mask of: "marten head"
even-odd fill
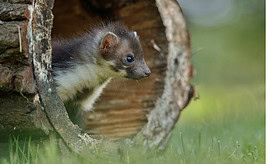
[[[99,43],[99,50],[100,54],[105,61],[107,61],[109,67],[117,76],[122,77],[133,79],[140,79],[148,77],[151,73],[151,72],[144,60],[144,54],[138,37],[136,31],[130,31],[120,25],[116,25],[112,24],[107,26],[105,31]]]

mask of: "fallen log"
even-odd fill
[[[188,32],[181,8],[176,0],[122,1],[118,3],[104,1],[71,0],[67,3],[60,0],[55,1],[51,0],[15,1],[0,2],[0,104],[0,127],[1,139],[6,138],[11,134],[45,136],[55,131],[68,147],[79,153],[97,142],[94,138],[101,136],[112,139],[121,139],[135,136],[139,133],[143,135],[148,147],[156,146],[164,148],[181,112],[190,101],[194,91],[190,83],[190,79],[192,75],[192,67],[190,61],[190,41]],[[145,59],[152,72],[151,78],[137,82],[137,81],[115,79],[108,86],[96,104],[93,112],[83,113],[81,117],[84,126],[79,127],[71,122],[62,102],[56,94],[51,75],[51,31],[53,37],[71,37],[78,33],[82,33],[86,27],[90,28],[91,24],[86,22],[97,22],[108,18],[118,20],[139,34],[141,42],[145,55]]]

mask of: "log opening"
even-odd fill
[[[145,60],[153,73],[149,79],[140,81],[115,79],[105,89],[103,94],[97,102],[93,112],[84,114],[84,129],[91,134],[101,135],[117,139],[133,136],[139,132],[143,128],[147,121],[147,116],[154,107],[154,105],[158,98],[162,95],[164,87],[164,79],[166,72],[167,65],[168,45],[165,34],[165,28],[163,24],[157,8],[154,4],[154,1],[136,1],[119,8],[115,6],[116,10],[109,10],[112,19],[118,20],[132,30],[138,31],[145,56]],[[79,1],[75,1],[69,2],[73,5],[67,5],[62,1],[56,1],[54,9],[55,18],[54,23],[54,36],[60,36],[71,37],[72,34],[79,33],[83,33],[84,29],[88,22],[97,22],[105,19],[102,18],[98,12],[88,12]],[[67,10],[72,11],[68,14],[62,14],[61,12]],[[73,26],[73,24],[77,24],[80,26]],[[154,46],[160,47],[156,50]],[[72,13],[77,13],[77,15],[72,15]],[[62,23],[68,21],[67,23]]]

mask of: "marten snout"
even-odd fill
[[[151,71],[149,69],[145,71],[145,77],[149,77],[151,75]]]

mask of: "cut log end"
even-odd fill
[[[192,67],[190,61],[190,45],[189,34],[184,19],[183,15],[178,3],[174,0],[156,1],[137,1],[125,4],[120,7],[113,5],[111,0],[111,6],[106,8],[101,1],[90,1],[91,7],[98,9],[87,11],[88,8],[83,8],[80,3],[73,1],[70,2],[74,7],[67,6],[63,7],[64,3],[60,1],[56,2],[54,10],[55,15],[54,36],[63,35],[71,37],[74,31],[83,32],[83,26],[75,27],[75,29],[62,21],[70,18],[78,24],[83,24],[83,20],[79,17],[84,14],[90,22],[95,22],[102,19],[100,12],[108,11],[111,16],[117,19],[131,29],[138,32],[144,52],[146,62],[152,71],[152,76],[148,79],[137,82],[137,81],[114,79],[108,86],[96,104],[94,111],[83,115],[84,123],[84,130],[92,135],[101,136],[101,135],[116,139],[134,136],[143,129],[145,138],[154,145],[160,144],[164,136],[170,133],[176,123],[182,109],[187,105],[191,98],[192,87],[189,82],[191,75]],[[67,9],[72,10],[79,9],[80,15],[74,16],[70,14],[62,16],[60,12]],[[158,141],[152,141],[158,137]],[[103,10],[99,10],[101,6]]]

